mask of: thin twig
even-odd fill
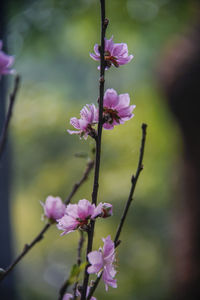
[[[99,115],[98,132],[96,140],[96,149],[95,168],[93,188],[92,197],[92,203],[96,205],[97,203],[97,199],[99,184],[100,161],[101,155],[101,142],[103,122],[103,101],[104,93],[105,71],[105,59],[104,55],[105,45],[105,39],[106,29],[108,25],[108,21],[105,17],[105,0],[100,0],[101,14],[101,35],[100,58],[100,68],[99,91]],[[94,234],[95,221],[92,220],[90,224],[90,229],[88,232],[88,242],[86,256],[86,261],[88,253],[92,251],[93,238]],[[81,300],[86,300],[86,296],[88,283],[89,279],[89,275],[87,271],[88,265],[87,265],[85,269],[82,289],[81,296]]]
[[[30,244],[25,244],[23,251],[22,251],[14,261],[0,276],[0,282],[3,281],[3,280],[13,269],[22,259],[33,247],[34,245],[40,241],[44,237],[44,233],[49,229],[52,224],[53,223],[47,223],[43,228],[40,233],[36,236]],[[89,161],[82,177],[80,181],[74,184],[74,185],[71,192],[67,198],[65,202],[65,204],[69,204],[69,203],[76,192],[85,181],[87,180],[88,176],[92,169],[94,165],[94,161]]]
[[[8,131],[10,120],[11,120],[14,103],[16,99],[17,94],[19,87],[20,81],[20,77],[18,74],[15,78],[14,88],[12,93],[10,95],[10,99],[9,106],[5,121],[3,127],[2,132],[0,138],[0,159],[3,152],[6,142]]]
[[[131,179],[131,184],[132,182],[131,188],[127,202],[118,227],[116,235],[114,240],[115,246],[116,247],[118,246],[120,234],[126,218],[129,208],[133,199],[133,195],[135,190],[135,187],[141,171],[143,170],[143,160],[144,152],[146,137],[146,130],[147,126],[146,124],[142,124],[142,138],[141,142],[140,153],[137,170],[135,175],[133,175]]]
[[[77,265],[80,266],[82,262],[82,253],[83,245],[85,240],[83,231],[80,231],[80,236],[81,234],[78,246],[77,259]],[[76,283],[75,282],[73,289],[74,293],[73,297],[74,296],[73,300],[76,300],[77,296],[77,293],[78,279]]]
[[[20,254],[15,260],[5,271],[2,275],[1,274],[0,281],[1,281],[5,278],[22,259],[36,243],[42,240],[44,236],[44,234],[48,229],[51,225],[50,223],[47,223],[42,230],[33,240],[30,244],[25,244],[23,251]]]
[[[78,246],[77,257],[77,265],[80,266],[82,262],[82,258],[80,257],[82,257],[82,253],[83,245],[85,240],[84,236],[84,232],[80,230],[79,233],[80,231],[80,238]]]
[[[80,230],[79,229],[80,235],[80,237],[77,250],[77,266],[80,266],[82,261],[81,257],[83,246],[85,240],[84,236],[84,232]],[[66,294],[67,289],[71,283],[69,278],[66,278],[68,279],[64,282],[59,291],[59,295],[58,300],[62,300],[64,296],[65,292]],[[76,298],[76,294],[78,282],[78,279],[75,283],[73,289],[74,293],[73,297],[74,296],[73,300],[77,299]]]
[[[94,165],[94,160],[90,160],[87,164],[87,166],[83,175],[80,181],[74,184],[74,185],[71,192],[67,198],[66,198],[64,202],[67,206],[69,204],[72,198],[76,192],[82,184],[85,180],[86,181],[91,170],[93,169]]]
[[[115,248],[120,244],[119,236],[120,238],[121,231],[125,221],[129,208],[133,199],[133,195],[135,190],[135,187],[141,171],[143,170],[143,159],[145,146],[146,138],[146,132],[147,126],[146,124],[142,124],[142,138],[141,143],[140,152],[137,170],[135,174],[136,175],[133,175],[131,179],[131,183],[132,183],[128,199],[126,203],[125,208],[120,221],[114,240]],[[93,285],[90,289],[90,291],[88,295],[87,300],[90,300],[96,289],[99,283],[103,273],[103,271],[100,275],[95,281]]]

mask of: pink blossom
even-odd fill
[[[63,235],[69,233],[79,228],[85,228],[88,224],[90,218],[95,217],[94,213],[95,211],[95,205],[90,203],[88,200],[84,199],[80,200],[79,200],[78,204],[70,204],[67,206],[65,214],[61,219],[57,220],[58,222],[58,229],[65,231],[61,234]]]
[[[79,200],[78,204],[69,204],[66,209],[65,214],[63,217],[57,220],[58,224],[58,226],[57,224],[58,229],[63,230],[63,233],[61,235],[67,234],[79,228],[84,229],[86,229],[88,224],[91,219],[94,219],[98,217],[102,217],[104,218],[112,214],[112,205],[108,203],[100,203],[97,207],[93,204],[91,204],[88,200],[84,199],[80,200]]]
[[[6,54],[2,51],[1,51],[3,44],[1,40],[0,42],[0,78],[1,76],[1,75],[8,74],[13,74],[14,72],[14,70],[10,68],[14,62],[14,57],[12,56],[10,56]]]
[[[76,134],[80,135],[80,139],[81,138],[87,139],[88,135],[92,133],[93,129],[92,126],[96,124],[98,121],[98,111],[95,106],[94,104],[88,105],[84,106],[80,113],[81,118],[79,119],[78,119],[74,117],[70,119],[70,124],[78,131],[66,130],[71,134]]]
[[[110,38],[112,39],[107,40],[105,37],[105,55],[106,69],[107,69],[113,65],[116,67],[126,64],[132,60],[133,56],[134,55],[128,55],[128,49],[127,44],[123,43],[114,43],[113,41],[113,37]],[[90,54],[91,57],[95,60],[100,60],[100,56],[99,45],[97,44],[95,44],[94,49],[95,54],[91,53]]]
[[[110,236],[108,236],[108,237],[104,239],[105,238],[102,239],[104,243],[103,249],[101,248],[100,247],[98,251],[93,251],[88,254],[88,259],[91,266],[89,266],[87,270],[88,274],[95,273],[99,276],[100,276],[101,272],[103,272],[102,277],[105,284],[106,290],[107,291],[108,290],[108,286],[115,288],[117,287],[116,279],[114,279],[115,275],[116,275],[116,271],[114,267],[115,257],[115,249],[114,242],[112,241]]]
[[[130,103],[130,99],[129,94],[122,94],[118,95],[116,91],[113,89],[107,89],[104,95],[103,111],[103,115],[105,120],[105,122],[103,125],[104,129],[113,129],[115,125],[124,124],[124,122],[132,118],[135,115],[132,113],[133,109],[137,106],[133,105],[129,105]]]
[[[63,203],[60,197],[47,196],[45,203],[40,202],[44,209],[44,214],[47,218],[55,220],[59,219],[63,217],[65,213],[66,207]]]

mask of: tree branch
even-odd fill
[[[141,143],[140,152],[137,170],[135,174],[136,175],[133,175],[131,179],[131,183],[132,183],[128,199],[126,203],[125,208],[120,221],[114,240],[115,248],[120,244],[120,242],[119,238],[129,209],[132,201],[133,200],[133,196],[135,189],[136,184],[139,177],[140,173],[143,169],[143,159],[145,146],[146,138],[146,132],[147,126],[146,124],[142,124],[142,138]],[[90,289],[90,291],[88,295],[87,300],[90,300],[96,289],[101,279],[103,272],[100,275],[95,281],[93,285]]]
[[[101,155],[101,142],[103,122],[103,101],[104,93],[105,71],[105,60],[104,56],[105,44],[105,39],[106,29],[108,25],[108,21],[105,17],[105,0],[100,0],[101,14],[101,35],[100,58],[100,68],[99,91],[99,115],[98,132],[96,140],[95,138],[96,144],[96,149],[95,168],[93,188],[92,197],[92,203],[96,205],[97,203],[97,199],[99,184],[100,161]],[[88,233],[88,242],[86,256],[86,261],[88,253],[92,251],[93,238],[94,234],[95,221],[91,220],[90,227],[90,229]],[[86,300],[86,296],[88,283],[89,279],[89,275],[87,271],[88,265],[87,265],[85,269],[82,289],[81,296],[81,300]]]
[[[47,223],[43,228],[40,233],[36,236],[30,244],[25,244],[23,251],[22,251],[14,261],[0,276],[0,282],[3,281],[3,280],[13,269],[22,259],[33,247],[34,245],[43,239],[44,235],[44,234],[50,227],[53,223]],[[76,192],[85,181],[87,180],[88,176],[92,169],[94,165],[94,161],[89,161],[87,164],[87,166],[83,175],[80,181],[74,184],[74,185],[71,192],[67,198],[66,197],[65,203],[66,205],[69,204],[69,203]]]
[[[5,146],[7,137],[10,120],[11,120],[14,103],[16,99],[17,94],[19,87],[20,81],[20,77],[18,74],[15,79],[14,87],[13,91],[10,95],[10,99],[9,106],[5,121],[3,127],[2,132],[0,138],[0,160]]]
[[[93,169],[94,165],[94,160],[90,160],[87,164],[87,166],[83,175],[80,181],[74,184],[74,185],[71,192],[67,198],[66,198],[64,202],[67,206],[69,204],[72,198],[76,192],[82,184],[85,180],[86,181],[91,170]]]
[[[80,266],[82,261],[81,256],[83,245],[85,240],[84,236],[84,232],[80,230],[79,229],[80,235],[80,237],[78,245],[77,254],[77,266]],[[66,292],[69,285],[71,284],[69,278],[67,278],[67,279],[61,287],[59,291],[59,296],[58,300],[62,300]],[[73,289],[74,293],[73,298],[75,300],[76,298],[77,284],[78,286],[78,280],[77,280],[74,285]]]
[[[143,160],[144,152],[146,137],[146,130],[147,126],[146,124],[142,124],[142,138],[141,142],[140,153],[137,170],[135,175],[132,176],[131,181],[132,184],[128,199],[123,213],[117,231],[114,241],[115,245],[115,247],[117,247],[119,243],[119,239],[121,231],[125,221],[129,208],[133,199],[133,195],[135,190],[135,187],[141,171],[143,170]]]

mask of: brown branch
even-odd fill
[[[71,192],[67,198],[66,198],[64,202],[67,206],[69,204],[72,198],[76,192],[82,184],[85,180],[86,181],[91,170],[93,169],[94,165],[94,160],[90,160],[87,164],[87,166],[83,175],[80,181],[74,184],[74,185]]]
[[[131,181],[132,184],[128,199],[123,213],[117,231],[114,241],[115,245],[115,247],[117,247],[119,243],[119,239],[121,231],[125,221],[129,208],[133,199],[133,195],[135,190],[135,187],[141,171],[143,170],[143,160],[144,152],[146,137],[146,130],[147,126],[146,124],[142,124],[142,138],[141,142],[140,153],[137,170],[135,175],[132,176]]]
[[[3,280],[13,269],[22,259],[33,247],[34,245],[43,239],[44,235],[44,234],[50,227],[53,223],[47,223],[43,228],[40,233],[36,236],[30,244],[25,244],[23,251],[22,251],[14,261],[0,276],[0,282],[3,281]],[[80,181],[74,184],[74,185],[71,192],[65,201],[66,206],[69,203],[76,192],[85,181],[87,180],[88,176],[92,169],[94,165],[94,161],[89,161],[87,164],[87,166],[83,175]]]
[[[99,119],[97,136],[95,140],[96,142],[96,149],[95,168],[93,188],[92,197],[92,203],[96,205],[97,204],[97,200],[99,184],[100,161],[101,155],[101,142],[103,123],[103,101],[104,93],[105,71],[105,59],[104,55],[105,45],[105,39],[106,29],[108,25],[108,21],[105,17],[105,0],[100,0],[101,14],[101,35],[100,58],[100,68],[99,91]],[[94,234],[95,221],[92,220],[90,224],[90,229],[88,232],[88,242],[86,256],[86,261],[88,253],[92,251],[93,238]],[[88,265],[85,268],[84,277],[81,295],[81,300],[86,300],[86,296],[89,279],[89,275],[87,271]]]
[[[43,239],[44,235],[44,234],[48,229],[51,225],[50,223],[47,223],[42,230],[33,240],[30,244],[25,244],[23,251],[20,254],[15,260],[5,271],[2,275],[1,274],[0,281],[1,281],[8,275],[19,262],[35,244]]]
[[[0,158],[1,158],[3,151],[5,147],[8,131],[10,120],[11,120],[14,103],[16,99],[17,94],[19,87],[20,81],[20,77],[18,74],[15,79],[14,87],[13,91],[10,95],[10,99],[9,106],[5,121],[3,127],[2,132],[0,138]]]
[[[77,265],[80,266],[82,262],[81,254],[82,254],[83,245],[85,240],[83,231],[80,231],[80,236],[81,234],[78,246],[77,261]],[[77,296],[77,293],[78,279],[76,283],[75,282],[73,289],[74,293],[73,297],[74,296],[73,300],[76,300]]]
[[[80,230],[79,229],[80,235],[80,237],[77,250],[77,266],[80,266],[82,261],[81,256],[83,245],[85,240],[84,236],[84,232]],[[70,282],[69,278],[66,278],[68,279],[64,282],[59,291],[59,295],[58,300],[62,300],[64,296],[64,295],[67,291],[67,289],[71,283]],[[74,300],[76,299],[76,294],[78,282],[78,280],[77,280],[74,285],[73,289],[74,293]]]
[[[143,159],[145,146],[146,138],[146,132],[147,126],[146,124],[142,124],[142,138],[141,143],[140,152],[137,170],[135,175],[133,175],[131,179],[131,183],[132,183],[128,199],[126,203],[125,208],[120,221],[114,240],[115,248],[120,244],[120,242],[119,238],[129,209],[132,201],[133,200],[133,196],[138,178],[139,178],[140,173],[143,169]],[[100,275],[95,281],[93,285],[90,289],[90,291],[88,295],[87,300],[90,300],[96,289],[99,283],[103,273],[103,271]]]

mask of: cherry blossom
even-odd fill
[[[103,116],[105,121],[103,125],[104,129],[113,129],[115,125],[124,124],[124,122],[131,119],[134,115],[132,112],[135,107],[137,106],[133,105],[130,105],[130,99],[129,94],[122,94],[118,95],[116,91],[113,89],[107,89],[104,95],[103,112]]]
[[[91,127],[94,125],[97,123],[98,123],[98,111],[95,106],[94,104],[84,106],[80,113],[81,118],[79,119],[78,119],[75,117],[74,117],[70,119],[70,124],[78,131],[66,130],[71,134],[75,134],[80,135],[80,139],[81,138],[87,139],[88,135],[92,134],[94,131],[95,130]]]
[[[14,72],[14,70],[10,68],[14,62],[14,57],[12,56],[10,56],[6,54],[1,50],[3,45],[2,41],[0,41],[0,77],[1,79],[1,75],[8,74],[13,74]]]
[[[59,230],[63,230],[63,232],[61,235],[67,234],[79,228],[84,229],[86,230],[89,223],[90,219],[94,219],[98,217],[100,217],[104,218],[109,216],[112,215],[112,205],[108,203],[100,203],[97,207],[93,204],[92,204],[86,199],[81,199],[83,200],[79,200],[78,204],[69,204],[66,209],[65,214],[63,217],[57,220],[58,224],[57,226]]]
[[[133,56],[134,55],[128,55],[128,49],[127,44],[123,43],[114,43],[113,40],[113,35],[108,41],[105,37],[105,49],[104,53],[105,55],[104,57],[106,65],[106,69],[110,68],[113,64],[116,67],[126,64],[132,60]],[[91,53],[90,54],[91,58],[92,58],[97,61],[101,60],[100,59],[100,55],[99,46],[98,44],[95,44],[94,49],[95,54]]]
[[[112,241],[110,236],[108,236],[108,237],[104,239],[105,238],[102,239],[104,243],[103,249],[101,248],[100,247],[98,251],[93,251],[88,254],[88,259],[91,266],[88,267],[87,271],[89,274],[96,273],[99,277],[101,273],[102,272],[103,272],[102,277],[105,284],[106,291],[108,290],[108,286],[115,288],[117,287],[116,279],[114,279],[115,275],[116,275],[116,271],[114,267],[115,257],[115,249],[114,242]]]
[[[47,218],[55,220],[62,218],[64,216],[66,208],[65,203],[64,205],[60,197],[47,196],[45,203],[41,202],[42,207],[43,205],[44,210],[44,214]]]

